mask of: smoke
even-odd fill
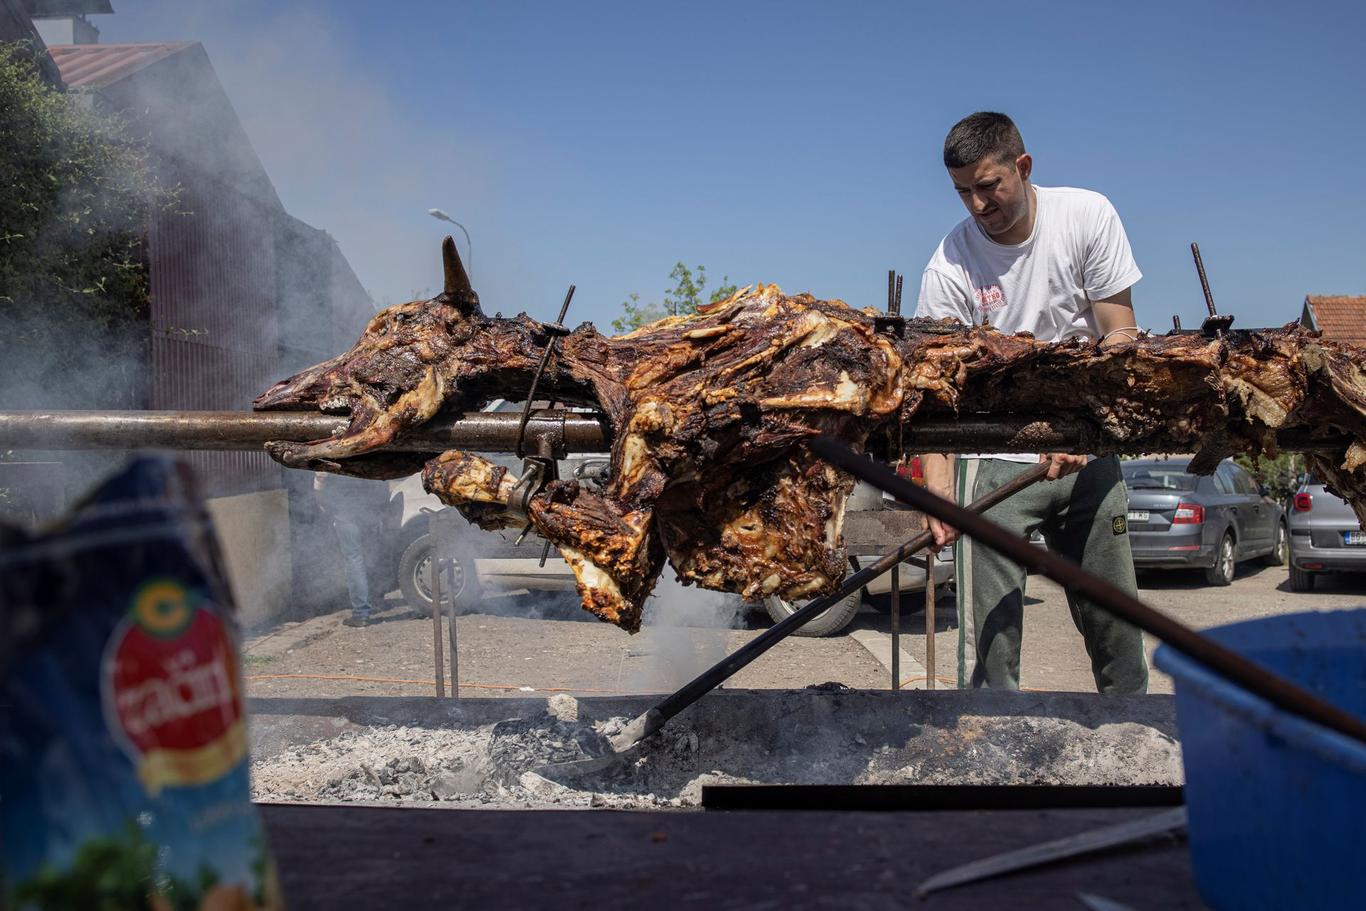
[[[667,568],[645,605],[641,632],[630,647],[630,653],[645,659],[625,680],[628,690],[652,692],[672,691],[726,656],[731,631],[740,628],[745,606],[738,596],[685,586],[675,580]]]
[[[37,368],[51,359],[52,350],[35,349],[30,388],[12,391],[7,407],[218,409],[241,410],[276,379],[328,358],[352,344],[380,300],[409,300],[440,281],[439,227],[424,211],[439,204],[465,219],[491,186],[477,150],[435,137],[428,121],[385,90],[377,70],[390,68],[339,31],[326,12],[251,1],[233,4],[168,1],[124,4],[115,15],[98,19],[103,43],[200,42],[82,97],[94,107],[125,117],[131,133],[148,138],[163,183],[181,188],[178,205],[153,217],[148,233],[152,310],[135,353],[124,357],[107,344],[93,343],[80,377],[57,388]],[[283,470],[260,453],[179,453],[194,466],[205,494],[213,499],[243,612],[252,620],[345,609],[348,601],[336,534],[314,499],[311,475]],[[377,607],[397,576],[396,525],[385,487],[377,481],[364,538],[372,543],[369,575],[371,604]],[[60,453],[49,479],[65,503],[120,463],[124,453]],[[70,344],[80,345],[94,334],[76,333]],[[281,579],[293,581],[281,605]],[[94,393],[119,389],[116,401]]]
[[[382,58],[369,49],[364,36],[347,33],[325,6],[317,9],[263,2],[218,3],[154,0],[100,21],[109,41],[201,41],[243,126],[288,211],[332,234],[377,302],[396,302],[416,298],[424,288],[439,286],[441,271],[438,242],[444,228],[425,214],[430,207],[444,207],[478,234],[485,215],[497,210],[497,153],[469,132],[442,120],[440,111],[416,110],[385,87],[408,61]],[[475,261],[475,281],[490,271]],[[440,74],[443,70],[423,60],[423,70]]]

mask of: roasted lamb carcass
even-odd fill
[[[842,507],[852,482],[809,454],[805,441],[826,433],[880,455],[896,450],[901,432],[925,415],[1035,413],[1084,418],[1094,429],[1091,451],[1195,451],[1207,471],[1226,453],[1273,453],[1277,430],[1349,438],[1337,452],[1310,454],[1312,465],[1366,515],[1366,389],[1358,352],[1291,328],[1239,333],[1215,340],[1193,335],[1155,337],[1107,350],[1079,341],[1055,344],[949,323],[888,321],[875,312],[758,285],[685,317],[672,317],[621,337],[604,337],[587,323],[561,339],[538,394],[601,409],[612,431],[611,475],[601,494],[571,481],[553,481],[527,500],[525,514],[573,566],[584,605],[600,617],[634,631],[642,605],[667,559],[683,581],[756,599],[770,593],[798,599],[833,590],[847,566],[841,543]],[[256,400],[257,409],[317,409],[351,415],[346,433],[314,443],[271,443],[269,452],[285,465],[384,479],[422,470],[427,489],[485,528],[522,520],[508,505],[517,485],[507,470],[471,453],[394,454],[383,447],[443,410],[470,411],[494,398],[524,397],[552,332],[527,316],[486,318],[448,238],[445,291],[433,299],[394,306],[377,315],[352,350],[276,385]]]

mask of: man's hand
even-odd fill
[[[1040,463],[1051,463],[1046,476],[1046,480],[1054,480],[1079,471],[1087,465],[1087,456],[1063,453],[1045,453],[1040,455],[1039,459]]]
[[[928,527],[933,536],[935,547],[941,549],[955,543],[959,536],[958,530],[936,518],[927,517]],[[946,494],[939,494],[947,499],[950,497]]]
[[[953,488],[954,474],[954,456],[939,454],[925,454],[922,458],[922,464],[925,475],[926,487],[928,491],[951,501],[957,501]],[[932,517],[927,517],[929,529],[933,535],[936,548],[941,548],[951,545],[957,540],[959,533],[957,529]]]

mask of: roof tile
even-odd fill
[[[1316,322],[1325,337],[1360,345],[1366,346],[1366,296],[1308,295],[1305,302],[1312,311]]]
[[[193,46],[193,42],[168,43],[65,45],[49,46],[49,53],[59,69],[63,80],[68,86],[84,88],[103,88],[140,70],[153,63]]]

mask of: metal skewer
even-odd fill
[[[516,453],[519,458],[525,457],[524,444],[525,434],[537,388],[551,357],[555,351],[558,340],[561,336],[569,334],[569,330],[562,324],[577,286],[570,284],[555,323],[551,324],[542,324],[547,330],[549,337],[526,398],[518,428],[518,435]]]
[[[1220,315],[1216,310],[1200,251],[1197,243],[1192,242],[1190,248],[1194,259],[1208,312],[1208,315],[1202,325],[1202,332],[1208,337],[1220,337],[1226,334],[1234,319],[1231,314]]]

